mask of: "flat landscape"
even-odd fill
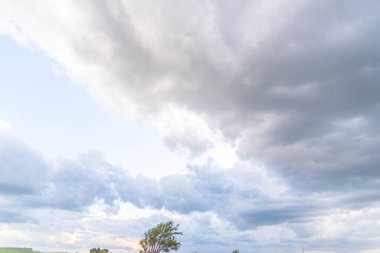
[[[28,253],[39,252],[37,251],[33,251],[33,249],[29,248],[9,248],[3,247],[5,248],[0,248],[0,253]]]

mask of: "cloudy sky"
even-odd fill
[[[173,220],[180,225],[183,232],[181,253],[228,253],[235,249],[245,252],[301,252],[302,247],[308,252],[380,252],[380,1],[349,1],[322,0],[182,1],[117,0],[113,1],[43,1],[0,0],[0,246],[22,246],[44,251],[86,252],[93,247],[109,248],[114,252],[138,252],[137,242],[146,230],[162,221]]]

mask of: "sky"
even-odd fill
[[[32,247],[41,251],[87,252],[92,247],[108,248],[113,252],[138,252],[138,241],[146,230],[163,221],[172,220],[179,225],[182,232],[180,253],[228,253],[235,249],[255,253],[301,252],[328,253],[352,252],[367,253],[380,252],[380,33],[380,1],[275,0],[229,1],[122,1],[43,1],[0,0],[0,187],[0,246]]]

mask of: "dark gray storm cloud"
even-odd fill
[[[55,6],[47,5],[53,16],[45,16],[49,21],[41,25],[55,33],[51,38],[42,41],[42,31],[20,21],[17,27],[34,40],[56,60],[62,64],[72,76],[87,78],[99,95],[123,111],[151,119],[157,117],[169,106],[185,109],[202,117],[214,131],[220,131],[227,140],[237,143],[238,153],[241,159],[263,162],[267,167],[287,179],[296,188],[315,191],[336,190],[338,185],[342,188],[365,187],[379,177],[379,130],[380,88],[379,84],[380,38],[378,31],[380,26],[380,4],[375,1],[278,1],[274,2],[260,1],[217,2],[209,1],[201,5],[193,2],[178,2],[158,1],[153,3],[145,1],[133,2],[78,2],[76,17],[79,25],[74,27],[66,15],[54,16]],[[165,141],[172,147],[187,146],[197,154],[208,148],[207,140],[180,136],[168,133]],[[43,16],[38,8],[30,7],[36,16]],[[24,10],[17,9],[13,12],[22,19]],[[58,22],[60,31],[54,30],[50,23]],[[70,49],[65,55],[61,53],[66,47]]]
[[[105,2],[77,2],[75,16],[79,25],[74,26],[69,17],[57,11],[52,4],[45,7],[51,11],[42,15],[41,10],[32,5],[12,11],[20,20],[15,26],[33,40],[52,57],[63,65],[72,76],[86,78],[100,95],[124,111],[131,112],[149,118],[157,116],[169,106],[179,107],[202,116],[212,129],[222,132],[225,138],[237,142],[238,154],[243,159],[263,162],[271,169],[287,178],[298,188],[317,190],[335,189],[335,185],[365,187],[367,181],[379,177],[379,130],[380,88],[379,84],[380,38],[378,31],[380,26],[379,4],[375,1],[295,1],[291,3],[284,1],[240,1],[232,3],[208,1],[201,5],[193,2]],[[208,148],[206,139],[184,138],[168,133],[165,141],[172,147],[187,146],[196,153]],[[28,8],[41,19],[36,19],[44,29],[36,28],[23,19]],[[43,31],[50,29],[53,33],[50,38],[43,37]],[[59,26],[59,30],[55,30],[55,21]]]

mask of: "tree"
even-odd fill
[[[110,251],[107,249],[93,248],[91,250],[90,248],[90,253],[107,253]]]
[[[177,241],[176,236],[183,233],[178,231],[180,225],[174,225],[173,221],[169,221],[167,222],[163,222],[150,229],[144,233],[145,238],[139,241],[139,245],[141,246],[142,250],[140,250],[140,253],[150,253],[169,252],[171,249],[176,251],[180,248],[181,244]]]
[[[239,250],[233,250],[233,252],[231,253],[239,253]]]

